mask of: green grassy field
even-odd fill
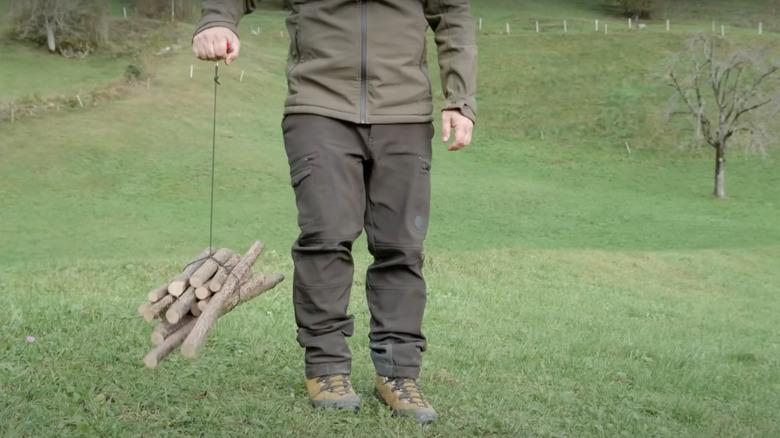
[[[452,154],[436,141],[431,229],[426,245],[429,300],[424,328],[429,340],[421,384],[442,418],[426,429],[394,418],[370,396],[373,373],[367,349],[368,314],[363,291],[363,271],[370,262],[362,237],[356,247],[356,272],[351,309],[356,318],[353,380],[364,404],[358,415],[313,411],[307,403],[290,297],[292,266],[288,250],[296,235],[294,201],[280,134],[286,48],[282,12],[263,12],[242,21],[242,55],[234,65],[220,68],[214,245],[245,251],[255,239],[267,244],[255,270],[284,273],[289,280],[220,321],[198,359],[189,361],[174,354],[152,371],[141,364],[153,326],[142,322],[135,310],[150,290],[175,275],[186,261],[208,244],[213,64],[194,62],[186,44],[191,27],[183,26],[177,42],[185,47],[171,56],[151,58],[154,75],[149,88],[138,84],[125,99],[0,124],[0,297],[0,436],[305,436],[774,437],[780,435],[780,358],[776,322],[780,306],[780,165],[772,152],[768,160],[735,150],[727,165],[727,201],[712,198],[713,158],[710,150],[692,151],[682,148],[691,137],[683,120],[665,123],[661,114],[671,91],[656,74],[671,52],[679,50],[688,32],[537,34],[525,31],[506,37],[500,28],[480,33],[479,118],[472,147]],[[584,23],[602,15],[597,2],[474,1],[474,14],[488,22],[578,19]],[[119,58],[114,71],[100,60],[77,65],[75,77],[90,77],[89,83],[118,79],[128,61]],[[64,93],[79,85],[65,77],[46,91],[17,75],[24,93]],[[709,27],[689,9],[680,9],[691,27]],[[29,66],[58,61],[30,50]],[[721,2],[709,9],[720,17],[738,17]],[[751,17],[763,13],[758,0],[743,8]],[[0,62],[3,84],[13,64]],[[16,98],[3,85],[0,102]],[[250,26],[264,31],[259,38],[249,35]],[[744,33],[739,43],[760,41]]]

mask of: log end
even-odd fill
[[[151,306],[152,305],[148,302],[142,304],[138,307],[138,311],[139,315],[145,318]]]
[[[198,287],[195,291],[196,298],[200,300],[202,300],[206,299],[212,295],[212,291],[207,287]]]
[[[143,360],[144,364],[148,367],[151,368],[155,368],[159,362],[158,362],[157,358],[152,356],[153,355],[147,355]]]
[[[151,340],[153,344],[153,345],[157,346],[161,345],[164,341],[165,339],[162,333],[157,332],[153,332],[151,336]]]
[[[180,350],[182,355],[187,358],[193,358],[197,355],[198,347],[198,346],[191,343],[189,343],[185,341],[182,345]]]
[[[168,291],[172,296],[178,297],[182,295],[186,290],[188,285],[188,281],[173,280],[168,287]]]
[[[166,313],[165,317],[167,321],[171,324],[174,324],[176,323],[184,316],[174,309],[169,309]]]

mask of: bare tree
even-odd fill
[[[746,146],[765,153],[767,147],[774,139],[769,133],[779,109],[780,85],[773,79],[780,68],[779,64],[770,62],[766,50],[751,50],[729,47],[724,39],[698,35],[687,42],[687,50],[682,54],[677,54],[668,69],[668,79],[676,91],[670,100],[670,115],[683,113],[693,120],[696,134],[695,141],[699,144],[706,142],[716,150],[716,162],[714,194],[719,198],[725,198],[725,174],[726,152],[729,146],[736,142],[733,137],[742,131]],[[682,111],[676,110],[682,101]],[[679,62],[682,56],[684,62]]]
[[[105,0],[16,0],[12,5],[10,17],[12,27],[11,34],[14,39],[31,41],[46,46],[52,52],[57,51],[65,56],[85,56],[100,44],[106,42],[108,38],[108,27],[109,23],[108,4]]]

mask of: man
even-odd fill
[[[469,145],[475,116],[476,50],[469,0],[291,0],[287,26],[291,40],[287,68],[288,90],[282,127],[298,212],[300,234],[292,249],[294,264],[293,297],[299,344],[305,348],[306,389],[314,406],[358,411],[360,402],[350,383],[351,355],[344,337],[353,335],[353,317],[346,313],[353,276],[352,243],[365,228],[374,263],[367,270],[366,291],[371,317],[369,338],[371,355],[376,371],[375,394],[398,415],[409,415],[422,424],[434,421],[438,416],[418,386],[422,354],[427,344],[421,329],[426,293],[422,271],[423,249],[429,214],[431,141],[433,134],[431,89],[426,60],[428,26],[434,31],[446,103],[442,115],[442,138],[446,143],[455,132],[449,150],[458,150]],[[240,54],[237,24],[242,16],[255,10],[260,0],[204,0],[202,18],[193,40],[193,49],[199,59],[234,61]]]

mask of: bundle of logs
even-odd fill
[[[284,279],[283,275],[277,274],[268,276],[252,273],[252,267],[264,247],[258,240],[241,259],[233,250],[223,249],[215,251],[209,247],[186,265],[185,269],[167,284],[151,291],[147,302],[138,307],[139,314],[148,322],[160,318],[151,336],[152,342],[156,346],[143,360],[147,366],[153,368],[177,347],[181,344],[181,353],[186,357],[194,357],[218,318],[229,312],[239,304],[246,302],[273,288]]]

